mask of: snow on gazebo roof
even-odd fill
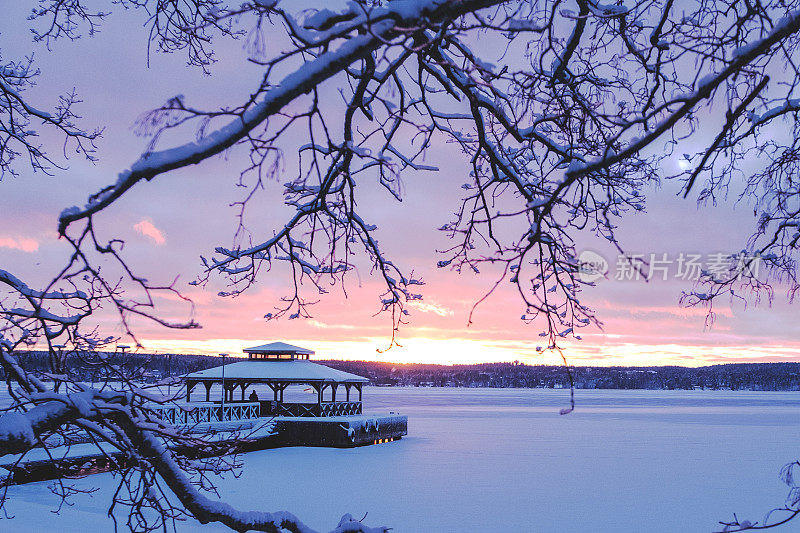
[[[255,360],[246,360],[225,365],[225,380],[238,380],[252,382],[289,382],[302,383],[325,382],[339,382],[362,383],[370,381],[367,378],[325,366],[306,360],[279,360],[273,361],[268,364]],[[211,381],[220,381],[222,377],[222,365],[184,375],[184,380]]]
[[[258,346],[244,349],[243,352],[247,353],[270,354],[297,354],[314,355],[314,351],[282,342],[274,342]]]

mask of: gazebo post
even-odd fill
[[[359,394],[359,398],[358,401],[361,402],[362,400],[362,388],[363,384],[360,383],[356,385]]]
[[[338,386],[338,384],[337,383],[333,383],[331,386],[332,394],[332,402],[335,403],[336,401],[336,394]]]
[[[219,354],[222,358],[221,372],[222,396],[221,405],[219,413],[220,413],[219,420],[224,421],[225,404],[226,398],[225,375],[225,358],[230,354],[224,353]]]
[[[213,384],[212,382],[205,382],[204,384],[206,391],[206,402],[210,402],[210,390]]]
[[[351,385],[349,383],[345,383],[346,397],[346,401],[349,402],[350,400],[350,389]]]
[[[191,391],[193,387],[193,383],[189,380],[186,380],[186,401],[189,402],[191,401]]]

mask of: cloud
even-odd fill
[[[450,309],[444,306],[434,303],[415,300],[407,303],[408,306],[420,311],[423,313],[433,313],[440,316],[451,316],[455,313]]]
[[[158,245],[162,245],[167,241],[162,231],[155,226],[150,220],[144,219],[133,226],[136,231],[152,240]]]
[[[35,239],[19,237],[18,238],[5,236],[0,236],[0,247],[20,250],[26,252],[36,252],[39,248],[39,243]]]
[[[313,327],[323,329],[344,329],[348,330],[361,329],[364,327],[350,324],[331,324],[319,321],[315,319],[310,319],[307,323]]]

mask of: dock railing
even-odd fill
[[[296,403],[268,401],[263,401],[261,410],[262,416],[312,417],[346,416],[362,414],[362,402],[354,401],[346,402],[300,403]]]
[[[259,418],[261,405],[259,402],[238,402],[223,405],[212,403],[170,404],[157,405],[150,407],[162,421],[174,425],[189,425],[208,422],[223,422],[245,420]]]

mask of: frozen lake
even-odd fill
[[[516,389],[365,388],[364,396],[367,413],[394,411],[409,415],[409,436],[397,442],[355,449],[289,448],[256,452],[243,456],[245,469],[239,480],[230,477],[220,481],[221,496],[241,508],[291,511],[312,526],[327,532],[346,511],[359,518],[368,512],[367,524],[391,526],[395,532],[458,532],[715,531],[719,520],[733,517],[761,520],[765,511],[783,503],[788,488],[777,478],[783,464],[800,458],[800,392],[665,391],[576,391],[577,411],[562,417],[557,411],[568,404],[568,391]],[[8,509],[17,518],[0,521],[0,531],[111,531],[112,523],[105,515],[113,480],[109,473],[78,480],[79,485],[102,487],[94,496],[79,496],[59,517],[49,512],[55,500],[45,482],[10,488]],[[177,531],[226,531],[222,528],[183,523]]]

